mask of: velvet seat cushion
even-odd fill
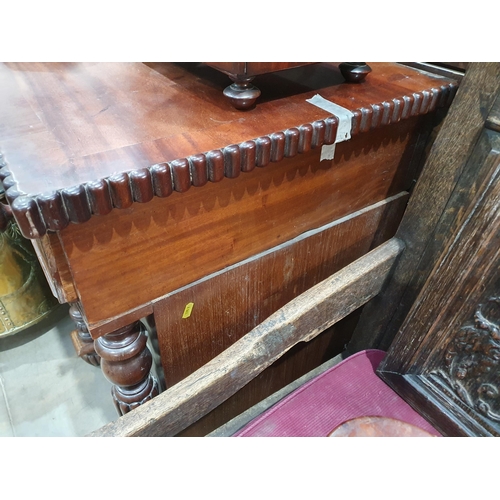
[[[315,437],[328,436],[335,428],[347,421],[358,417],[369,416],[388,417],[414,425],[435,436],[440,436],[434,428],[376,375],[375,371],[386,353],[379,350],[364,350],[353,355],[306,383],[248,424],[233,436],[240,437]]]

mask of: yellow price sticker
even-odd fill
[[[195,304],[191,302],[186,305],[183,313],[182,318],[183,319],[189,318],[192,312],[193,307],[194,305]]]

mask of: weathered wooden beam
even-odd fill
[[[218,356],[182,381],[149,402],[91,434],[92,437],[121,436],[173,436],[193,423],[230,397],[300,341],[308,341],[367,302],[379,292],[396,258],[403,249],[402,241],[393,238],[294,299]]]

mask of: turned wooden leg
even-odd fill
[[[151,399],[159,393],[157,380],[151,375],[152,356],[146,344],[147,340],[146,328],[138,321],[95,340],[95,350],[101,357],[101,368],[106,378],[113,383],[112,394],[115,405],[120,415],[124,414]]]
[[[339,68],[341,73],[348,83],[359,83],[365,80],[366,76],[372,71],[371,67],[364,62],[347,62],[339,64]]]
[[[71,318],[75,323],[76,329],[71,332],[71,338],[76,352],[78,356],[88,363],[94,366],[100,366],[100,356],[96,354],[94,347],[94,342],[86,326],[81,313],[77,305],[72,303],[69,310],[69,314]]]
[[[261,95],[261,91],[250,82],[255,78],[253,77],[231,77],[234,83],[227,87],[223,92],[226,97],[236,109],[246,110],[254,106],[256,99]]]

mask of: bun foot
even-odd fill
[[[258,88],[251,84],[253,77],[250,78],[238,79],[224,90],[223,93],[235,109],[244,110],[250,109],[254,106],[257,99],[261,94],[261,92]]]
[[[343,62],[339,66],[341,73],[347,82],[352,83],[359,83],[364,81],[366,77],[372,70],[369,65],[364,62]]]

